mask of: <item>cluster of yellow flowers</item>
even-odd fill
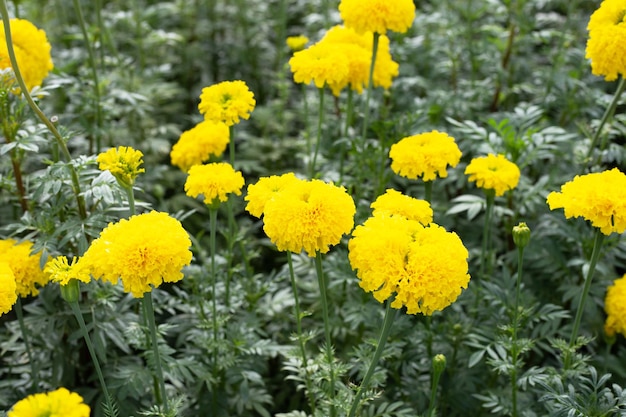
[[[372,292],[377,301],[382,302],[395,295],[391,307],[398,309],[406,306],[408,315],[420,313],[430,315],[435,311],[440,311],[455,301],[469,282],[468,265],[467,261],[469,254],[458,236],[452,232],[448,232],[442,227],[428,221],[433,215],[427,202],[420,202],[408,196],[402,197],[388,190],[386,194],[378,198],[371,206],[375,209],[372,217],[356,227],[348,244],[350,264],[356,271],[360,286],[367,292]]]
[[[617,333],[619,333],[626,337],[626,274],[620,278],[615,280],[613,284],[608,288],[605,300],[605,310],[607,317],[605,324],[605,331],[608,336],[613,336]]]
[[[476,182],[476,185],[481,188],[495,191],[495,196],[501,196],[507,191],[516,187],[519,181],[520,175],[520,171],[517,165],[507,159],[504,155],[500,154],[496,155],[492,154],[488,154],[487,156],[474,158],[468,165],[465,170],[465,174],[469,176],[469,181]]]
[[[589,37],[586,46],[586,58],[591,60],[592,73],[595,75],[604,76],[607,81],[612,81],[616,79],[618,75],[626,75],[626,3],[621,0],[604,0],[600,6],[592,15],[588,24]]]
[[[303,35],[300,35],[296,36],[291,36],[286,39],[286,43],[289,48],[293,51],[299,51],[305,48],[307,43],[309,42],[309,38]]]
[[[407,31],[412,24],[415,17],[415,6],[413,0],[396,0],[392,1],[384,0],[341,0],[339,7],[339,11],[342,18],[347,26],[352,28],[359,33],[372,32],[384,34],[389,30],[396,32],[403,33]]]
[[[188,176],[184,186],[185,191],[187,195],[193,198],[203,195],[205,204],[209,205],[216,204],[227,201],[229,194],[234,193],[237,195],[241,195],[241,190],[245,182],[241,172],[235,170],[230,164],[222,162],[203,165],[196,165],[191,167],[188,172]]]
[[[254,109],[256,104],[253,93],[248,88],[245,82],[240,80],[226,81],[203,88],[200,98],[200,103],[198,106],[200,113],[204,115],[204,119],[216,122],[222,122],[229,126],[239,123],[241,118],[247,120]]]
[[[33,243],[29,241],[18,242],[12,239],[6,240],[0,240],[0,263],[3,262],[7,263],[13,274],[16,284],[16,294],[20,297],[26,297],[30,295],[36,295],[40,292],[37,287],[44,286],[49,282],[48,277],[42,270],[40,266],[41,262],[41,253],[32,254]]]
[[[0,315],[8,313],[11,310],[17,299],[16,289],[17,289],[15,278],[13,272],[8,263],[3,261],[4,262],[0,262]]]
[[[218,157],[222,155],[226,148],[230,140],[230,132],[228,126],[224,123],[220,121],[202,121],[192,128],[182,133],[177,143],[173,146],[170,154],[172,164],[179,167],[182,171],[187,172],[192,166],[201,164],[209,160],[212,155]]]
[[[122,146],[108,150],[99,154],[97,158],[100,170],[109,170],[123,188],[127,188],[132,187],[137,176],[146,171],[139,166],[143,163],[143,153],[130,147]]]
[[[329,251],[330,247],[339,243],[343,235],[350,232],[354,224],[354,217],[356,210],[353,199],[344,188],[318,180],[300,180],[292,174],[262,178],[257,183],[248,187],[246,210],[258,217],[262,215],[264,220],[264,231],[280,251],[290,251],[298,254],[303,250],[312,258],[317,252],[324,253]]]
[[[45,32],[26,20],[14,18],[10,20],[10,26],[12,37],[12,42],[16,57],[17,64],[27,87],[30,91],[34,86],[40,86],[49,73],[53,68],[53,63],[51,57],[51,47],[47,39]],[[0,24],[0,69],[12,68],[9,56],[7,44],[5,38],[5,33],[4,26]]]
[[[31,395],[17,402],[7,413],[7,417],[90,417],[90,407],[83,403],[83,398],[76,393],[71,392],[65,388],[60,388],[56,390],[46,393],[40,393]]]

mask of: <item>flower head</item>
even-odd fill
[[[277,195],[277,194],[290,185],[302,180],[298,179],[294,173],[290,172],[279,176],[274,175],[269,177],[263,177],[258,180],[257,183],[249,185],[247,189],[247,194],[245,198],[248,202],[246,209],[250,214],[258,218],[262,217],[266,203]]]
[[[362,225],[356,227],[348,244],[350,265],[357,271],[357,276],[360,280],[359,285],[367,292],[373,292],[374,297],[381,303],[395,294],[391,307],[399,309],[405,306],[408,314],[420,313],[431,316],[434,311],[440,311],[455,301],[469,282],[468,265],[468,252],[458,236],[433,223],[425,227],[417,221],[398,216],[391,216],[383,214],[371,217]]]
[[[201,164],[209,160],[211,155],[219,157],[224,151],[230,140],[230,132],[228,126],[222,122],[202,121],[192,128],[182,133],[177,143],[173,146],[170,154],[172,163],[186,173],[192,166]]]
[[[25,241],[18,243],[12,239],[0,241],[0,262],[6,262],[11,269],[15,278],[17,288],[16,292],[19,297],[25,297],[31,295],[36,295],[39,293],[38,286],[43,286],[49,282],[48,276],[42,271],[40,266],[41,258],[41,253],[31,254],[33,243],[29,241]]]
[[[246,82],[239,80],[233,81],[226,81],[203,88],[200,97],[200,102],[198,106],[200,113],[204,115],[205,120],[225,123],[228,127],[240,122],[240,118],[247,120],[254,109],[256,104],[253,93],[249,89]]]
[[[140,298],[154,287],[158,287],[163,282],[176,282],[183,278],[182,268],[190,264],[193,255],[189,249],[191,245],[189,237],[179,221],[171,217],[166,213],[153,211],[151,212],[132,216],[128,219],[123,219],[116,223],[110,223],[91,244],[80,261],[93,277],[115,283],[121,279],[125,292],[132,293],[134,297]]]
[[[373,215],[375,216],[383,214],[395,216],[401,216],[411,220],[417,221],[423,225],[427,225],[433,221],[433,211],[430,205],[427,201],[413,198],[405,195],[393,189],[387,189],[385,194],[378,197],[371,205],[373,209]]]
[[[578,176],[563,185],[560,192],[551,192],[546,199],[551,210],[564,207],[565,218],[582,217],[591,222],[594,227],[598,227],[604,235],[609,235],[614,232],[623,233],[626,229],[626,175],[616,168],[606,171]]]
[[[613,284],[607,290],[605,301],[605,310],[607,317],[605,324],[605,333],[609,336],[613,336],[617,333],[619,333],[626,337],[626,274],[620,278],[615,280]]]
[[[586,58],[590,59],[592,71],[593,75],[605,76],[605,80],[614,81],[620,73],[623,77],[626,73],[626,4],[621,0],[604,0],[599,7],[592,15],[587,28],[589,32],[589,37],[586,47]]]
[[[369,31],[384,34],[389,30],[401,33],[406,32],[412,24],[415,17],[415,8],[413,0],[341,0],[339,6],[339,10],[341,17],[344,21],[345,25],[352,28],[359,33],[363,33]]]
[[[286,43],[289,48],[293,51],[299,51],[305,48],[306,45],[309,41],[308,37],[307,37],[303,35],[298,35],[300,36],[291,36],[286,39]]]
[[[89,406],[83,403],[83,398],[79,395],[70,391],[65,388],[61,388],[47,393],[39,393],[31,395],[17,402],[6,415],[10,417],[90,417],[90,410]]]
[[[58,282],[62,285],[67,285],[72,278],[87,283],[90,281],[90,276],[89,271],[85,269],[84,263],[79,260],[74,256],[70,264],[66,256],[60,256],[48,261],[44,269],[45,273],[49,274],[51,281]]]
[[[26,20],[14,18],[10,20],[10,25],[14,49],[18,66],[28,89],[31,90],[33,87],[42,85],[43,80],[53,68],[53,64],[50,53],[51,47],[43,30],[39,29],[30,22]],[[0,69],[10,68],[11,64],[6,43],[5,36],[4,26],[0,24]]]
[[[132,187],[137,176],[141,173],[145,172],[145,169],[141,168],[143,153],[130,147],[121,146],[117,148],[112,148],[98,155],[97,160],[100,170],[108,170],[124,188]]]
[[[3,261],[4,262],[0,262],[0,315],[8,313],[11,310],[17,299],[16,289],[17,289],[14,275],[8,263]]]
[[[455,142],[455,139],[445,133],[434,130],[430,132],[424,133],[403,138],[397,143],[391,146],[389,155],[392,160],[391,167],[396,174],[411,179],[422,177],[424,181],[432,181],[438,176],[442,178],[447,177],[447,166],[455,167],[459,163],[461,156],[461,152]]]
[[[478,187],[495,191],[495,196],[502,196],[506,190],[510,190],[516,187],[519,181],[520,175],[520,171],[516,164],[506,159],[504,155],[498,154],[497,156],[493,154],[472,159],[465,170],[465,174],[469,176],[469,181],[474,181]]]
[[[349,62],[344,50],[336,45],[327,43],[319,42],[303,50],[295,53],[289,61],[290,66],[296,83],[309,84],[312,80],[318,88],[323,88],[326,84],[331,85],[346,85],[349,73]]]
[[[218,202],[226,202],[229,194],[234,193],[241,196],[241,190],[245,181],[240,171],[235,171],[233,167],[227,163],[213,163],[204,165],[196,165],[190,168],[188,172],[188,177],[185,183],[184,188],[187,195],[193,198],[197,198],[201,193],[204,197],[204,202],[208,205]]]
[[[289,251],[298,253],[304,250],[310,257],[315,256],[316,252],[325,253],[329,251],[330,246],[338,244],[344,234],[349,233],[353,226],[356,209],[352,198],[343,187],[339,187],[319,180],[297,181],[286,187],[266,202],[264,209],[264,230],[270,239],[280,251]]]

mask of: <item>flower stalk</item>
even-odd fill
[[[330,417],[334,417],[336,413],[334,401],[335,397],[335,382],[334,359],[329,320],[329,311],[327,299],[327,285],[322,266],[322,255],[318,249],[316,252],[315,262],[319,288],[320,290],[320,299],[322,306],[324,325],[326,355],[329,367],[330,377],[330,384],[329,391],[331,403],[330,413]]]

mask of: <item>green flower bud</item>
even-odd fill
[[[439,375],[445,370],[446,366],[446,359],[445,355],[441,354],[438,354],[434,356],[432,364],[435,375]]]
[[[520,248],[524,248],[528,245],[530,238],[530,230],[525,222],[521,222],[516,226],[514,226],[512,230],[513,240],[516,246]]]
[[[78,301],[80,293],[79,283],[77,279],[71,278],[66,285],[60,285],[61,291],[61,295],[63,299],[69,303],[76,302]]]

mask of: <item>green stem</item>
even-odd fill
[[[217,279],[216,274],[216,264],[215,260],[216,250],[216,242],[217,214],[218,208],[209,208],[210,222],[210,245],[211,267],[211,278],[212,292],[211,296],[212,300],[212,310],[213,332],[214,346],[217,346],[218,332],[216,294],[216,283]],[[214,349],[214,365],[217,366],[217,351]]]
[[[517,417],[517,371],[519,351],[517,343],[518,341],[517,334],[519,323],[519,304],[523,267],[523,261],[524,247],[520,245],[518,248],[518,265],[515,300],[513,315],[512,346],[512,350],[511,354],[512,358],[511,384],[512,394],[512,417]]]
[[[592,138],[586,158],[587,162],[591,162],[591,156],[598,141],[602,133],[605,124],[612,118],[614,114],[621,95],[626,87],[626,79],[622,76],[615,93],[611,102],[605,111],[593,137]],[[605,146],[601,146],[600,150],[601,152]]]
[[[432,201],[432,192],[433,182],[432,180],[430,181],[425,181],[424,186],[425,184],[425,201],[427,201],[430,205]]]
[[[10,26],[10,20],[5,0],[0,0],[0,13],[2,17],[5,33],[5,37],[7,45],[7,50],[15,76],[22,93],[32,110],[40,120],[50,131],[55,139],[65,158],[69,168],[74,192],[77,202],[80,217],[84,220],[87,216],[84,199],[81,191],[80,184],[75,168],[71,163],[72,157],[63,138],[54,125],[42,112],[32,98],[23,78],[16,59]]]
[[[162,370],[160,354],[158,345],[156,324],[153,304],[151,292],[146,292],[143,297],[144,311],[146,314],[146,322],[148,326],[150,334],[151,343],[153,351],[156,375],[159,383],[159,388],[155,393],[156,402],[162,402],[164,410],[166,414],[169,412],[169,407],[165,385],[163,370]]]
[[[495,194],[494,190],[485,190],[486,198],[486,211],[484,221],[482,247],[481,257],[480,274],[481,279],[485,277],[485,272],[490,273],[491,269],[491,257],[489,252],[491,244],[491,223],[493,212],[495,198]]]
[[[22,305],[21,299],[18,295],[15,307],[15,311],[17,316],[20,329],[24,343],[28,358],[31,369],[32,386],[33,392],[37,392],[39,384],[37,367],[35,363],[34,358],[31,347],[28,330],[25,324]]]
[[[436,405],[437,403],[436,398],[437,390],[439,382],[443,369],[436,369],[436,365],[433,365],[430,400],[429,403],[429,408],[426,414],[427,417],[435,417]],[[433,363],[436,359],[435,357]]]
[[[361,135],[363,144],[365,143],[368,125],[369,123],[370,103],[373,86],[373,77],[378,47],[380,35],[378,32],[374,32],[373,37],[372,57],[371,58],[369,73],[368,82],[366,93],[366,99],[364,103],[364,118],[363,122]]]
[[[368,389],[371,378],[380,359],[384,350],[385,345],[389,335],[392,324],[396,315],[396,310],[392,311],[391,305],[392,303],[391,299],[387,299],[386,308],[382,329],[378,341],[374,355],[366,373],[357,391],[348,415],[350,417],[354,417],[359,405],[362,394]]]
[[[229,127],[229,134],[230,138],[229,143],[229,151],[230,163],[233,168],[234,168],[235,158],[235,143],[234,130],[234,126],[232,125],[230,126]]]
[[[292,255],[291,251],[287,251],[287,257],[290,279],[294,295],[294,312],[296,320],[297,336],[302,358],[302,367],[305,371],[305,382],[307,389],[307,397],[312,414],[315,415],[315,405],[308,367],[308,361],[302,331],[302,314],[300,308],[299,299],[292,259]]]
[[[100,152],[101,144],[100,133],[102,122],[102,117],[100,91],[100,86],[95,55],[89,37],[85,20],[79,0],[73,0],[73,3],[88,54],[88,59],[94,86],[95,125],[95,130],[94,134],[96,141],[96,153]]]
[[[90,337],[81,311],[79,306],[78,301],[68,302],[75,317],[78,322],[96,371],[96,373],[104,394],[108,409],[113,410],[115,409],[112,398],[108,391],[94,346]]]
[[[128,199],[129,207],[129,215],[132,216],[136,214],[135,201],[132,185],[128,187],[124,187],[126,191]]]
[[[580,300],[577,309],[577,311],[569,343],[569,349],[566,353],[564,364],[564,370],[568,370],[571,363],[571,357],[572,349],[576,342],[585,305],[586,299],[588,295],[596,265],[600,255],[602,243],[604,239],[604,235],[600,229],[596,228],[593,248],[591,257]]]
[[[330,372],[330,398],[331,402],[330,409],[330,416],[334,417],[336,414],[334,401],[335,397],[335,385],[334,362],[334,358],[331,337],[329,318],[329,311],[327,299],[327,285],[322,266],[322,256],[320,252],[316,250],[316,255],[315,262],[320,292],[320,300],[322,305],[324,324],[325,339],[326,341],[325,345],[327,359]]]
[[[317,131],[315,148],[313,157],[311,162],[310,169],[310,177],[314,179],[315,171],[315,167],[317,158],[319,151],[321,140],[323,126],[324,110],[324,106],[325,88],[323,87],[318,89],[319,91],[319,110]]]

